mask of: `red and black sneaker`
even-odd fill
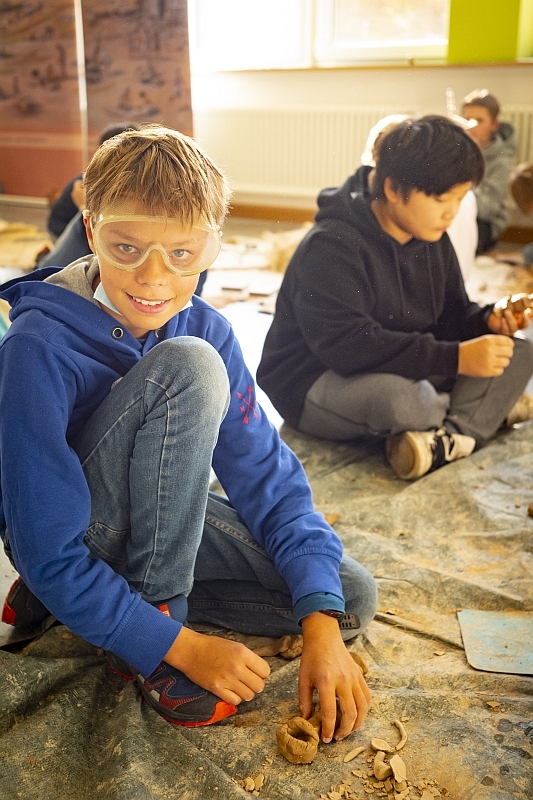
[[[148,677],[144,677],[132,667],[112,653],[107,651],[106,656],[112,669],[126,679],[135,678],[146,701],[168,722],[178,726],[195,727],[213,724],[237,712],[237,708],[190,681],[183,673],[165,662],[161,663]]]
[[[28,628],[42,623],[51,614],[48,610],[28,588],[20,577],[12,584],[4,603],[1,619],[4,623],[9,624],[18,629],[23,628]]]

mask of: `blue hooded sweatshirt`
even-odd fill
[[[147,603],[103,560],[91,558],[84,539],[90,519],[90,493],[78,458],[69,444],[120,377],[124,376],[158,341],[187,334],[208,341],[222,357],[230,379],[231,401],[213,454],[213,468],[230,501],[260,545],[265,549],[290,588],[293,604],[305,605],[306,613],[324,607],[320,592],[337,597],[334,607],[344,609],[338,568],[343,549],[340,540],[321,514],[314,512],[310,488],[301,464],[282,440],[255,400],[254,382],[244,363],[241,351],[228,320],[200,298],[193,296],[192,303],[142,343],[126,330],[120,340],[111,335],[118,323],[93,300],[89,281],[81,294],[57,284],[59,270],[48,267],[2,285],[0,296],[10,304],[12,324],[0,343],[0,534],[7,529],[16,567],[26,584],[58,620],[89,642],[117,654],[145,675],[153,671],[173,644],[182,626]],[[98,270],[95,256],[71,264],[63,273],[85,280],[89,270]],[[310,595],[317,593],[317,601],[309,606]]]

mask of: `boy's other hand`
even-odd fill
[[[527,328],[530,324],[531,310],[528,308],[521,312],[516,313],[507,308],[500,316],[492,312],[487,321],[488,326],[493,333],[508,336],[512,336],[519,330]]]
[[[237,706],[242,700],[251,701],[256,693],[263,691],[266,679],[270,673],[270,668],[267,662],[241,643],[198,633],[188,628],[183,627],[164,660],[181,671],[193,682],[225,701]]]
[[[505,369],[509,364],[513,353],[514,345],[513,339],[507,335],[493,335],[489,334],[477,338],[461,342],[459,346],[459,353],[458,374],[473,377],[496,377],[502,375]]]
[[[363,724],[370,705],[371,697],[370,692],[359,667],[355,664],[342,639],[337,621],[319,612],[315,612],[302,619],[303,641],[303,649],[299,677],[299,692],[301,715],[308,720],[312,713],[313,690],[317,688],[322,712],[322,740],[328,743],[334,737],[338,742]],[[337,707],[337,697],[342,717],[338,728],[335,732],[335,726]]]

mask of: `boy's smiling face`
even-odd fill
[[[103,305],[102,308],[138,338],[146,335],[149,331],[161,328],[189,302],[195,290],[198,280],[198,274],[183,276],[170,270],[161,251],[154,248],[136,270],[120,269],[109,263],[96,243],[88,217],[85,223],[90,248],[99,258],[100,279],[108,298],[120,313],[116,313]],[[138,226],[139,233],[132,236],[131,221],[126,225],[120,222],[114,223],[112,229],[113,245],[125,252],[155,243],[162,245],[166,253],[177,253],[187,259],[187,255],[202,246],[200,239],[204,234],[207,241],[208,232],[195,229],[194,235],[175,219],[162,222],[155,218],[153,222]]]
[[[471,182],[457,184],[441,195],[428,195],[416,189],[411,190],[406,200],[400,191],[393,189],[390,179],[386,178],[384,189],[387,201],[373,201],[372,208],[381,228],[401,244],[406,244],[410,239],[415,238],[431,242],[437,242],[451,224],[458,211],[461,201],[472,186]]]

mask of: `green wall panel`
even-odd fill
[[[532,0],[451,0],[448,57],[449,63],[467,63],[496,61],[503,62],[514,61],[518,55],[524,54],[518,50],[526,50],[533,42],[533,32],[528,31],[533,17],[531,10],[533,6]]]

